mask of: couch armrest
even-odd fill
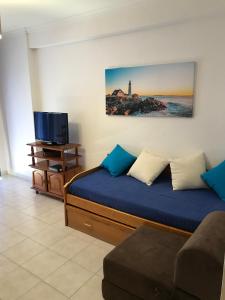
[[[179,251],[176,258],[174,282],[176,287],[202,300],[219,300],[220,298],[223,270],[225,246],[225,212],[217,211],[209,214],[202,222],[193,234]]]

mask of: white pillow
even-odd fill
[[[168,165],[169,161],[159,156],[154,155],[149,152],[144,150],[138,157],[137,159],[128,172],[127,175],[131,176],[147,184],[147,185],[151,185],[153,182],[165,168]]]
[[[206,162],[205,157],[203,153],[200,153],[187,157],[180,158],[172,160],[170,164],[171,170],[172,180],[173,190],[194,189],[203,188],[207,188],[206,184],[202,180],[200,175],[206,171]]]

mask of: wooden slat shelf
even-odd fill
[[[40,142],[36,142],[32,143],[27,143],[28,146],[44,148],[45,149],[53,150],[62,152],[66,150],[71,150],[69,149],[77,148],[81,146],[80,144],[73,144],[57,145],[52,145],[44,144]]]
[[[30,163],[29,167],[40,170],[45,171],[53,172],[54,174],[54,172],[57,173],[63,173],[61,172],[54,171],[50,169],[49,170],[49,166],[47,162],[48,161],[42,161],[35,163],[35,165],[31,164]],[[67,165],[66,168],[65,172],[70,171],[70,170],[75,168],[80,166],[72,165]]]
[[[60,156],[50,156],[46,154],[44,153],[46,152],[40,151],[39,152],[35,152],[34,154],[31,153],[27,155],[33,157],[34,157],[42,159],[50,160],[55,161],[69,161],[73,160],[77,157],[81,157],[81,155],[69,153],[64,153],[64,157],[63,158]]]

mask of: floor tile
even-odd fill
[[[72,296],[75,292],[78,289],[91,277],[94,275],[90,272],[84,268],[83,268],[77,264],[71,261],[69,261],[49,276],[45,281],[67,296],[68,297]]]
[[[10,229],[8,226],[0,223],[0,237],[8,233],[9,233]]]
[[[7,202],[6,204],[11,207],[14,208],[21,210],[28,208],[32,203],[31,197],[26,197],[26,193],[23,193],[23,195],[19,195],[18,192],[17,192],[15,197],[9,198],[8,197]]]
[[[3,252],[4,255],[10,259],[18,264],[22,264],[29,260],[31,258],[46,249],[46,248],[35,242],[30,239],[25,239],[23,241],[8,249],[7,251]]]
[[[79,238],[84,240],[88,242],[94,242],[96,239],[93,237],[80,231],[73,229],[69,227],[67,228],[70,228],[71,234],[77,237],[79,237]]]
[[[0,252],[6,251],[9,248],[17,244],[26,238],[23,234],[16,232],[12,230],[10,230],[7,235],[4,235],[0,237]]]
[[[95,274],[99,276],[103,279],[104,275],[103,270],[103,266],[98,270],[99,271]]]
[[[14,270],[18,267],[15,263],[11,262],[10,260],[5,257],[1,255],[0,256],[0,276],[4,276],[8,273],[12,272]]]
[[[103,300],[101,288],[102,280],[99,276],[94,276],[74,294],[71,298],[71,300],[89,300],[87,299],[96,300]]]
[[[63,218],[59,220],[55,223],[53,224],[60,227],[65,227],[69,228],[71,227],[65,226],[65,217],[63,217]]]
[[[50,209],[46,206],[38,203],[33,203],[31,206],[23,210],[24,213],[31,216],[36,217],[37,215],[37,217],[48,212],[49,210]]]
[[[54,252],[49,250],[45,250],[39,254],[34,257],[23,265],[23,267],[39,277],[43,279],[44,279],[58,268],[65,263],[67,259],[63,258],[65,257],[60,256]]]
[[[69,235],[69,231],[68,233],[61,229],[53,227],[48,227],[48,228],[32,236],[32,239],[48,247],[59,241],[60,241],[64,238]]]
[[[12,300],[16,299],[24,294],[39,282],[39,279],[30,273],[23,269],[18,267],[16,270],[7,274],[3,277],[0,278],[0,299],[3,300]]]
[[[109,251],[105,249],[97,246],[95,245],[90,245],[77,255],[76,255],[71,259],[88,270],[92,271],[93,272],[97,272],[101,267],[103,263],[103,259],[106,255],[108,252]]]
[[[57,207],[60,207],[64,205],[63,201],[60,199],[55,199],[47,196],[43,194],[36,194],[35,197],[35,203],[38,204],[43,205],[41,206],[46,207],[49,209],[47,210],[53,209]]]
[[[63,219],[51,225],[53,229],[54,227],[56,230],[60,229],[64,231],[65,233],[70,234],[76,237],[77,237],[81,238],[76,234],[77,231],[70,227],[65,225],[65,218],[63,218]],[[85,238],[82,239],[85,240]],[[91,241],[91,240],[92,239],[88,240]]]
[[[113,245],[108,243],[101,240],[95,239],[96,240],[92,243],[99,247],[101,247],[105,249],[110,252],[110,251],[114,249],[116,247]]]
[[[69,299],[63,295],[47,284],[42,282],[41,282],[33,288],[27,293],[23,296],[18,299],[19,300],[64,300]]]
[[[48,228],[48,224],[45,223],[38,220],[34,218],[31,218],[33,219],[20,225],[15,227],[14,230],[19,232],[27,236],[31,236],[31,237],[36,233],[41,232],[43,230]]]
[[[67,237],[59,241],[51,246],[50,249],[55,252],[69,259],[73,257],[74,255],[78,253],[89,245],[89,243],[79,238],[72,236],[67,236]]]
[[[64,207],[59,208],[61,209],[54,209],[50,210],[50,212],[45,213],[39,216],[35,216],[39,219],[49,224],[53,224],[58,222],[62,219],[64,219]]]
[[[16,209],[12,208],[11,210],[4,208],[3,211],[4,211],[2,215],[1,213],[1,223],[2,223],[10,227],[14,227],[18,225],[28,221],[31,220],[31,217],[23,213],[19,212]]]

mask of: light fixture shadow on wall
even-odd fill
[[[2,35],[1,22],[1,16],[0,18],[0,39],[2,39]]]

